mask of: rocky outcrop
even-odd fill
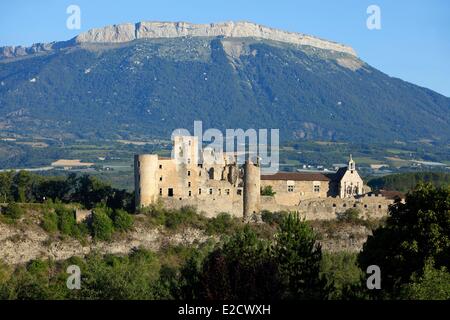
[[[97,43],[114,43],[131,41],[138,39],[167,38],[184,37],[188,36],[193,37],[226,37],[235,38],[250,37],[302,45],[306,45],[323,49],[341,52],[356,56],[356,52],[351,47],[341,44],[324,40],[311,36],[299,33],[288,32],[271,28],[257,24],[248,22],[231,22],[204,24],[193,24],[185,22],[140,22],[135,24],[128,23],[110,26],[98,29],[93,29],[76,37],[75,40],[78,43],[92,42]]]
[[[124,43],[139,39],[171,38],[182,37],[214,37],[237,38],[248,38],[248,37],[294,44],[311,46],[317,48],[345,53],[356,57],[356,53],[351,47],[300,33],[289,32],[276,29],[249,22],[234,22],[204,24],[195,24],[184,22],[143,22],[118,24],[90,30],[77,36],[69,41],[33,44],[31,47],[15,46],[0,47],[0,59],[6,59],[26,56],[31,54],[48,52],[57,49],[64,48],[78,44],[89,43]]]
[[[96,241],[89,239],[83,243],[73,238],[54,238],[36,225],[31,224],[26,227],[17,227],[0,223],[0,261],[12,265],[25,263],[34,259],[41,259],[64,260],[74,256],[78,256],[82,257],[90,253],[97,252],[101,254],[128,254],[133,248],[143,248],[155,251],[166,245],[191,245],[195,243],[201,243],[212,238],[206,235],[201,230],[188,228],[175,233],[169,233],[165,230],[161,228],[151,227],[141,223],[136,224],[133,231],[116,238],[110,242]]]

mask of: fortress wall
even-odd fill
[[[387,216],[388,212],[388,206],[394,202],[383,197],[375,197],[368,199],[363,198],[355,199],[349,199],[331,198],[319,199],[303,200],[300,204],[295,206],[283,205],[277,204],[275,197],[265,196],[261,196],[261,210],[276,211],[295,211],[299,213],[308,220],[327,220],[336,219],[338,213],[342,213],[351,208],[356,208],[360,210],[363,219],[374,218],[381,218]]]
[[[272,190],[277,193],[274,196],[277,203],[281,205],[292,206],[298,205],[301,200],[322,198],[326,198],[329,191],[329,181],[297,181],[277,180],[261,180],[261,187],[272,186]],[[293,192],[288,192],[288,184],[295,186]],[[314,192],[314,184],[320,187],[319,192]]]
[[[185,198],[181,200],[178,198],[164,198],[162,199],[165,206],[170,209],[178,209],[184,206],[192,206],[196,208],[198,212],[204,215],[209,218],[216,217],[219,213],[226,212],[233,216],[238,218],[242,218],[243,206],[243,200],[242,196],[237,196],[235,197],[223,195],[220,196],[216,195],[215,196],[195,197],[189,199]]]

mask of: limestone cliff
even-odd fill
[[[149,22],[127,23],[107,26],[102,28],[92,29],[75,37],[69,41],[46,43],[38,43],[34,44],[30,47],[16,46],[10,46],[0,47],[0,59],[3,59],[26,56],[32,54],[46,52],[56,49],[73,46],[77,44],[92,43],[122,43],[140,39],[170,38],[185,37],[214,37],[237,38],[248,38],[248,37],[294,44],[311,46],[317,48],[345,53],[356,57],[356,53],[351,47],[304,34],[284,31],[249,22],[231,22],[204,24],[195,24],[184,22]]]
[[[81,34],[74,39],[78,43],[90,42],[103,43],[115,43],[126,42],[138,39],[163,38],[186,37],[218,37],[218,36],[235,38],[250,37],[316,47],[321,49],[332,50],[345,53],[356,56],[356,52],[351,47],[341,44],[324,40],[311,36],[299,33],[288,32],[271,28],[253,23],[249,22],[231,22],[204,24],[193,24],[185,22],[141,22],[134,24],[129,23],[110,26],[98,29],[93,29]]]

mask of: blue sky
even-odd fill
[[[193,0],[189,1],[173,0],[158,1],[154,0],[88,0],[50,0],[30,1],[16,0],[0,2],[0,45],[29,45],[33,43],[66,40],[90,28],[125,22],[150,21],[186,21],[196,23],[204,23],[234,20],[246,20],[285,30],[310,34],[326,39],[344,43],[353,47],[364,61],[388,74],[434,90],[450,97],[450,0],[370,0],[339,0],[309,1],[279,0],[275,1],[255,0]],[[72,4],[77,4],[81,9],[81,30],[66,29],[66,8]],[[366,28],[367,7],[374,4],[381,8],[381,30],[370,30]]]

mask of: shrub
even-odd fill
[[[403,286],[401,293],[402,299],[417,300],[450,300],[450,274],[444,266],[439,269],[435,268],[432,261],[427,261],[422,272],[422,276],[418,277],[415,273],[411,278],[412,282]]]
[[[104,241],[110,240],[114,232],[114,227],[113,222],[107,213],[105,209],[101,208],[96,208],[93,213],[92,217],[91,228],[91,233],[94,238],[101,240],[106,240]]]
[[[286,216],[287,213],[283,212],[272,212],[265,210],[264,209],[261,213],[261,217],[262,221],[268,224],[273,225],[280,225],[281,222],[284,216]]]
[[[207,222],[206,231],[209,234],[229,234],[236,230],[237,225],[232,216],[228,213],[224,212],[211,219]]]
[[[360,220],[361,213],[359,209],[355,208],[350,208],[345,211],[345,212],[337,214],[337,218],[339,221],[350,222],[355,222]]]
[[[76,221],[73,210],[69,210],[65,208],[61,207],[56,208],[56,213],[58,217],[58,228],[62,234],[69,235],[71,236],[76,234]]]
[[[41,227],[46,231],[52,233],[57,231],[58,229],[58,216],[55,212],[51,211],[45,211],[43,217],[41,221]]]
[[[277,193],[273,191],[272,186],[264,186],[266,187],[262,187],[261,190],[260,194],[263,196],[273,196]]]
[[[5,208],[3,213],[5,217],[15,220],[20,219],[23,215],[24,214],[24,210],[16,203],[9,203],[7,207]]]
[[[133,217],[128,213],[124,210],[120,209],[114,211],[113,220],[115,229],[121,231],[126,231],[132,228],[133,224]]]

